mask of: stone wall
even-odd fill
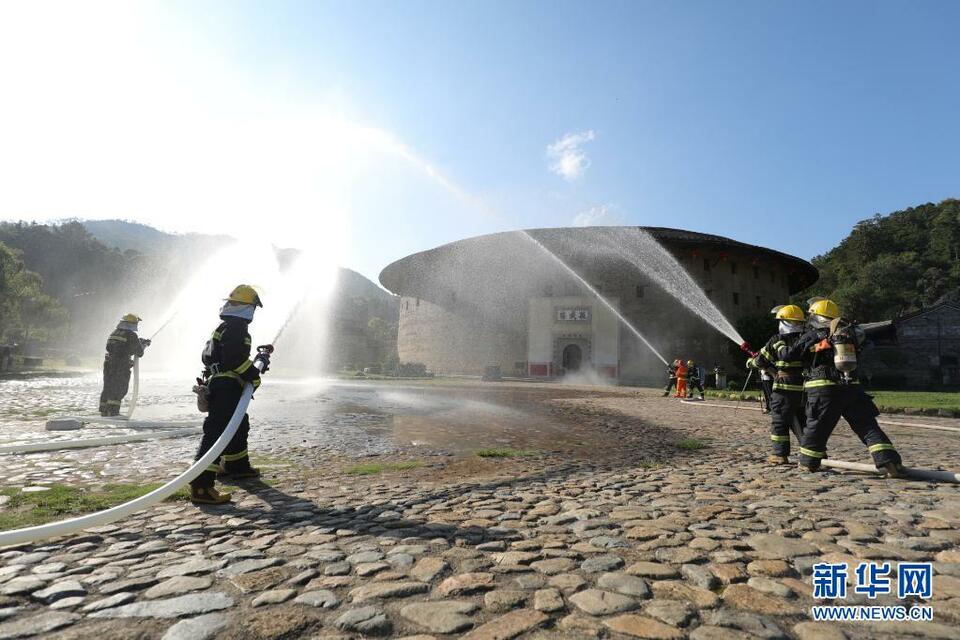
[[[504,375],[513,375],[516,364],[524,362],[526,357],[525,326],[508,328],[497,323],[475,318],[468,309],[457,310],[438,305],[424,299],[409,297],[401,297],[398,339],[398,354],[401,362],[419,362],[425,364],[430,371],[441,374],[458,374],[481,375],[486,366],[499,365]]]

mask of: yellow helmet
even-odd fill
[[[122,322],[139,323],[142,319],[135,314],[129,313],[122,317]]]
[[[688,360],[686,364],[687,364],[688,367],[692,367],[695,364],[693,360]]]
[[[840,317],[840,309],[836,303],[828,299],[819,297],[808,299],[809,308],[808,313],[825,317],[825,318],[834,319]]]
[[[228,296],[227,301],[237,303],[255,305],[259,307],[263,306],[257,291],[251,285],[241,284],[234,288]]]
[[[787,305],[780,305],[772,309],[770,313],[774,313],[777,320],[783,320],[801,322],[805,321],[805,315],[802,309],[796,305],[789,304]]]

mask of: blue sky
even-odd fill
[[[671,226],[723,235],[809,258],[834,246],[858,219],[960,194],[960,37],[960,4],[953,2],[224,2],[144,4],[135,12],[108,4],[84,8],[90,33],[45,62],[20,52],[18,68],[0,77],[23,88],[20,113],[0,113],[0,123],[17,121],[17,130],[50,130],[50,119],[99,133],[91,137],[52,136],[46,151],[58,156],[69,145],[111,150],[77,157],[51,170],[49,156],[32,164],[0,151],[0,168],[25,185],[36,174],[73,176],[82,164],[91,174],[49,197],[36,187],[0,198],[0,217],[44,219],[67,216],[133,218],[169,229],[206,231],[234,224],[276,226],[278,244],[324,243],[344,232],[339,261],[373,278],[392,259],[462,237],[508,228],[596,223]],[[36,77],[93,76],[35,123]],[[93,119],[121,101],[125,109],[93,125],[60,111],[79,99]],[[94,41],[104,43],[92,63],[70,69],[67,61]],[[40,16],[22,16],[17,31],[49,30]],[[125,194],[108,196],[111,175],[127,171]],[[197,179],[211,166],[231,169]],[[351,123],[343,136],[331,121]]]

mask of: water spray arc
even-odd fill
[[[436,168],[421,158],[406,146],[392,139],[388,143],[384,143],[384,148],[412,164],[458,199],[483,213],[488,217],[499,222],[506,222],[505,216],[488,205],[481,199],[463,190]],[[621,312],[594,287],[574,269],[557,255],[525,230],[520,230],[520,235],[556,264],[616,316],[621,323],[648,348],[664,365],[668,365],[668,361]]]
[[[685,269],[670,252],[645,229],[635,226],[625,236],[619,228],[616,233],[598,228],[598,233],[603,243],[618,255],[632,265],[641,273],[651,278],[662,289],[702,319],[738,345],[745,351],[752,354],[743,338]]]
[[[521,234],[540,249],[594,296],[606,307],[640,340],[649,348],[664,365],[669,365],[667,361],[660,353],[625,317],[615,306],[604,297],[578,273],[561,259],[554,253],[548,249],[526,231],[521,231]]]

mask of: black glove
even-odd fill
[[[269,370],[270,358],[270,354],[263,352],[259,352],[253,362],[261,362],[260,372],[261,374],[265,373]]]
[[[152,343],[151,339],[140,338],[140,342],[142,347],[146,347],[151,345]]]

